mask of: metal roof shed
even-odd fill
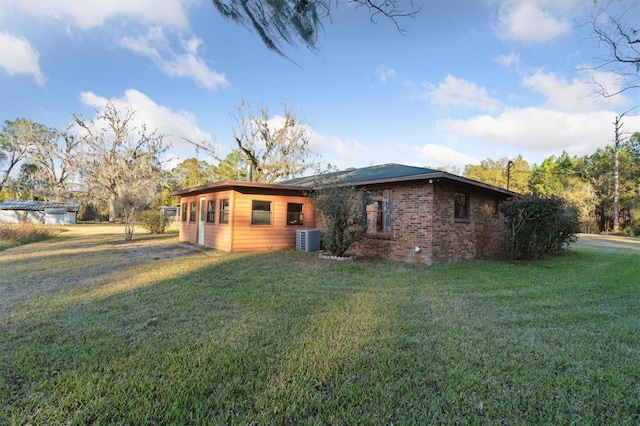
[[[0,223],[20,223],[26,221],[34,223],[43,223],[49,225],[58,225],[75,224],[78,210],[79,210],[79,203],[44,201],[12,200],[8,200],[0,203]]]

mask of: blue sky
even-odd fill
[[[312,147],[324,162],[343,168],[393,162],[417,166],[462,168],[485,159],[522,156],[532,164],[565,150],[572,155],[586,155],[612,142],[614,117],[640,102],[637,91],[610,98],[594,96],[593,78],[615,89],[616,76],[591,70],[601,53],[586,24],[594,10],[594,0],[481,0],[415,1],[423,8],[416,18],[399,21],[407,31],[401,35],[390,21],[380,18],[371,24],[367,11],[342,2],[333,8],[332,22],[327,22],[315,53],[302,46],[285,49],[292,62],[266,49],[256,34],[220,17],[209,0],[138,0],[116,1],[70,0],[1,0],[0,5],[0,120],[23,117],[60,130],[70,124],[72,112],[90,117],[107,101],[135,110],[137,120],[164,133],[171,144],[172,164],[195,155],[195,149],[181,138],[214,143],[221,157],[233,149],[233,111],[242,100],[255,107],[268,106],[276,122],[286,104],[309,128]],[[620,0],[616,6],[629,7],[637,17],[639,4],[634,0]],[[625,119],[626,130],[640,131],[638,116]]]

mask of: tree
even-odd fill
[[[247,178],[246,155],[238,148],[231,152],[223,159],[219,159],[216,168],[216,172],[219,178],[223,180],[246,180]]]
[[[0,190],[4,189],[5,185],[10,181],[11,174],[14,169],[27,155],[31,142],[32,133],[31,131],[33,123],[29,120],[21,118],[14,121],[5,120],[3,129],[0,135],[0,164],[3,168],[0,178]]]
[[[310,195],[319,214],[319,220],[322,233],[323,247],[334,256],[342,257],[355,242],[362,238],[367,229],[367,220],[365,208],[367,197],[366,191],[336,180],[333,174],[328,172],[319,174],[313,191]]]
[[[62,132],[36,124],[34,128],[35,133],[34,144],[29,151],[29,159],[37,168],[34,178],[38,184],[38,194],[41,198],[59,201],[69,198],[69,184],[74,174],[75,170],[72,159],[78,154],[77,150],[79,141],[68,129]]]
[[[202,185],[208,183],[215,182],[218,178],[216,167],[203,160],[198,160],[194,158],[190,158],[183,161],[171,170],[171,178],[173,189],[180,189]]]
[[[283,51],[283,45],[295,46],[297,41],[302,41],[310,50],[315,50],[323,21],[331,18],[331,7],[334,0],[212,0],[214,5],[222,16],[255,31],[259,35],[266,47],[282,56],[286,56]],[[412,0],[349,0],[348,3],[353,4],[358,8],[366,8],[370,14],[370,21],[375,22],[376,17],[381,16],[388,18],[395,24],[398,30],[403,31],[399,24],[398,19],[405,17],[415,17],[421,8],[415,8]],[[405,10],[403,3],[408,6]]]
[[[530,169],[529,165],[520,155],[514,160],[510,160],[505,157],[498,160],[485,159],[478,165],[466,165],[463,174],[464,177],[495,186],[509,189],[516,192],[523,193],[527,191],[528,173]]]
[[[79,135],[82,146],[81,154],[76,157],[76,163],[85,187],[85,192],[93,197],[106,199],[109,209],[109,222],[115,221],[119,201],[124,201],[121,206],[131,212],[139,208],[139,201],[164,184],[164,175],[160,166],[160,156],[169,148],[164,142],[164,136],[154,131],[148,132],[144,124],[139,129],[134,126],[134,112],[130,110],[123,112],[118,110],[112,103],[108,103],[92,120],[87,120],[81,115],[73,115],[74,121],[79,128]]]
[[[310,158],[312,154],[309,144],[308,130],[286,106],[284,107],[283,116],[271,118],[268,108],[262,107],[255,112],[243,101],[236,109],[234,135],[238,148],[246,157],[253,167],[253,172],[250,181],[272,183],[278,180],[295,177],[314,166]]]
[[[604,6],[597,0],[593,1],[596,9],[592,15],[591,26],[599,47],[604,47],[605,51],[602,56],[598,57],[595,69],[615,73],[621,78],[620,87],[612,91],[602,82],[595,82],[599,88],[600,93],[606,97],[613,96],[628,90],[640,88],[640,25],[638,19],[638,2],[624,3],[620,9],[620,2],[608,1]]]
[[[28,188],[15,188],[19,192],[27,189],[31,198],[38,198],[48,200],[62,200],[67,198],[68,185],[73,175],[73,170],[70,159],[76,154],[77,140],[68,132],[62,132],[27,119],[22,118],[14,121],[5,121],[5,127],[0,138],[0,161],[3,157],[7,165],[0,183],[0,190],[9,180],[12,170],[21,162],[27,162],[22,164],[16,185],[28,183]],[[59,139],[63,139],[63,148],[60,147]]]

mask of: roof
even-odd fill
[[[402,165],[400,164],[391,163],[361,168],[353,168],[342,171],[327,173],[326,177],[337,184],[356,183],[380,180],[396,179],[439,172],[436,170],[426,168]],[[316,176],[295,178],[280,182],[284,184],[293,185],[313,186],[316,180]]]
[[[79,203],[62,202],[44,201],[9,200],[0,202],[0,210],[14,210],[37,211],[43,211],[46,209],[57,209],[72,212],[77,212],[79,209]]]
[[[380,184],[395,183],[411,181],[427,181],[431,183],[444,180],[500,193],[509,196],[518,195],[515,192],[442,171],[426,168],[402,165],[393,163],[379,165],[356,169],[349,169],[342,171],[330,173],[326,175],[328,179],[338,185],[349,185],[362,186]],[[281,182],[282,184],[291,185],[303,185],[307,187],[313,187],[316,180],[316,176],[305,177],[292,179]]]
[[[313,189],[304,185],[290,185],[282,183],[261,183],[245,181],[221,181],[172,192],[171,195],[176,196],[190,196],[225,190],[235,190],[243,192],[271,192],[276,191],[298,193]]]
[[[337,185],[350,185],[361,186],[416,181],[427,181],[431,183],[445,180],[482,189],[501,193],[508,196],[517,195],[517,193],[501,188],[445,172],[432,169],[390,163],[380,165],[328,173],[326,177],[333,183]],[[241,190],[298,192],[312,190],[317,182],[317,175],[284,180],[275,184],[240,181],[226,181],[209,184],[173,192],[173,196],[188,196],[229,189]]]

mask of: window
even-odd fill
[[[220,200],[220,204],[219,223],[224,224],[230,223],[229,222],[229,199],[223,199]]]
[[[187,203],[183,203],[181,209],[182,209],[181,214],[182,222],[187,221]]]
[[[391,234],[391,190],[382,190],[380,191],[373,191],[368,193],[366,208],[367,222],[367,233]]]
[[[469,197],[467,193],[455,192],[454,195],[454,219],[461,219],[465,220],[469,218]]]
[[[287,203],[287,225],[303,225],[303,204],[299,203]]]
[[[207,222],[212,223],[216,222],[215,221],[215,200],[210,200],[212,201],[208,201],[207,212]]]
[[[271,201],[252,200],[252,216],[251,223],[255,225],[271,225]]]
[[[196,202],[192,202],[190,203],[189,220],[191,222],[195,222],[196,220],[196,212],[197,214],[196,207]]]

